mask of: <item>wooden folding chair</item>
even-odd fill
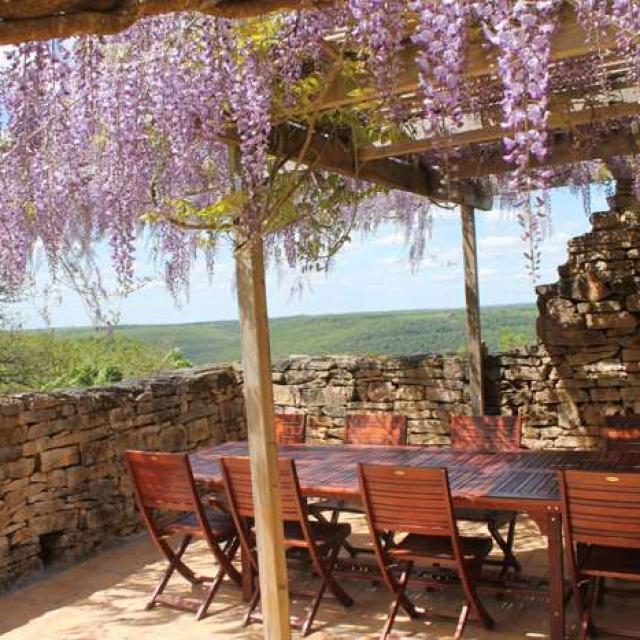
[[[345,430],[344,443],[359,445],[377,445],[398,446],[407,444],[407,421],[405,416],[385,413],[377,414],[357,414],[347,415],[345,419]]]
[[[605,418],[604,441],[604,447],[606,451],[635,452],[640,452],[640,415],[630,415],[626,416],[614,415]]]
[[[597,581],[603,578],[613,578],[640,583],[640,474],[581,471],[566,471],[558,471],[562,504],[563,522],[567,551],[569,572],[580,623],[579,640],[585,640],[598,632],[640,639],[640,632],[637,626],[633,629],[595,627],[593,620],[593,610],[596,599]]]
[[[310,521],[306,501],[301,494],[295,463],[289,459],[280,459],[278,463],[281,494],[281,513],[284,524],[284,545],[287,550],[304,550],[308,553],[315,572],[321,581],[314,594],[292,593],[291,595],[311,598],[311,603],[306,618],[301,622],[292,619],[292,624],[305,636],[309,633],[325,591],[329,590],[343,606],[350,607],[354,601],[335,580],[332,573],[340,549],[351,530],[350,525],[325,523]],[[250,561],[254,572],[259,571],[255,538],[253,528],[254,509],[249,459],[240,457],[222,457],[221,465],[227,497],[236,526],[243,552]],[[245,626],[256,619],[254,613],[260,601],[259,584],[255,585],[244,622]]]
[[[276,432],[277,442],[282,445],[299,444],[305,444],[306,438],[306,428],[307,418],[305,414],[291,413],[275,413],[274,418]]]
[[[451,442],[453,450],[493,452],[518,451],[521,447],[522,422],[520,416],[451,416]],[[513,551],[517,518],[517,512],[511,511],[464,508],[456,510],[456,519],[476,523],[486,523],[490,533],[502,552],[503,558],[499,563],[501,567],[500,578],[504,577],[510,568],[521,574],[521,566]],[[504,526],[508,526],[506,540],[500,530]],[[495,560],[487,559],[487,564],[495,564]]]
[[[125,461],[131,476],[138,507],[152,539],[169,564],[147,605],[147,610],[159,603],[183,610],[195,611],[197,620],[202,619],[227,575],[240,587],[241,577],[232,562],[239,546],[239,541],[232,518],[227,514],[203,507],[195,484],[188,456],[180,453],[155,453],[129,450],[125,452]],[[194,538],[205,540],[211,552],[219,564],[219,569],[215,577],[198,576],[184,563],[183,556]],[[190,598],[167,595],[163,593],[171,577],[176,571],[193,585],[211,582],[201,601]],[[181,540],[175,550],[167,539],[175,535],[180,536]],[[179,518],[167,519],[168,513],[180,513]]]
[[[406,591],[415,564],[427,564],[457,570],[465,596],[455,632],[455,640],[461,638],[470,612],[488,629],[495,624],[476,594],[475,582],[481,570],[482,562],[492,548],[491,537],[463,537],[459,535],[452,505],[447,470],[360,464],[358,468],[360,487],[375,553],[383,579],[392,596],[388,617],[380,636],[382,640],[389,636],[399,609],[403,608],[412,619],[419,617],[419,613]],[[408,533],[401,542],[390,545],[384,544],[384,535],[389,530]]]
[[[345,430],[344,443],[348,445],[367,445],[398,446],[407,445],[407,420],[405,416],[385,413],[377,414],[355,414],[347,415],[345,419]],[[337,523],[341,513],[364,515],[364,510],[361,502],[330,499],[326,499],[313,504],[311,508],[312,513],[320,519],[326,519],[324,513],[331,512],[330,520],[333,523]],[[353,558],[360,553],[370,553],[371,549],[356,547],[346,541],[344,547]],[[387,541],[391,540],[392,534],[388,532]]]
[[[640,415],[615,415],[605,417],[605,426],[602,433],[603,449],[608,452],[614,451],[621,452],[636,453],[640,452]],[[601,606],[604,604],[605,594],[612,591],[606,584],[605,577],[600,577],[597,582],[596,593],[596,603]],[[617,589],[616,592],[628,593],[630,590],[622,589]]]

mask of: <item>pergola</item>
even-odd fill
[[[275,114],[270,152],[340,174],[460,206],[462,214],[471,403],[474,413],[484,413],[482,352],[474,211],[491,209],[493,200],[488,177],[510,172],[512,167],[503,157],[499,107],[482,122],[469,117],[459,129],[438,137],[416,133],[399,142],[371,141],[361,145],[343,130],[310,125],[309,114],[322,114],[363,105],[374,105],[390,96],[409,107],[418,103],[419,74],[413,45],[408,44],[400,54],[403,65],[394,85],[382,95],[366,74],[355,77],[342,73],[339,54],[329,80],[309,106],[287,108]],[[241,333],[245,397],[253,475],[265,638],[286,638],[290,637],[286,569],[283,552],[277,472],[277,447],[273,426],[273,402],[263,249],[261,241],[246,242],[236,255],[238,303]],[[553,167],[639,153],[638,136],[627,122],[640,114],[637,90],[628,80],[628,60],[618,49],[614,34],[597,42],[588,41],[571,6],[565,5],[552,44],[552,67],[597,55],[598,76],[584,81],[598,83],[605,77],[610,90],[595,99],[586,100],[568,91],[557,90],[552,97],[548,124],[550,141],[547,159],[532,166]],[[138,19],[175,11],[197,11],[224,17],[242,18],[308,6],[295,0],[50,0],[5,0],[0,7],[0,44],[92,34],[112,34],[126,29]],[[470,81],[497,82],[496,52],[471,39],[466,76]],[[470,150],[452,171],[444,172],[433,161],[433,151]],[[607,123],[607,136],[588,145],[575,134],[581,127]],[[339,51],[341,33],[326,42],[327,51]],[[239,139],[233,128],[225,136],[233,150]],[[313,7],[330,4],[322,1]]]

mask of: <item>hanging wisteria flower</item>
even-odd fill
[[[312,5],[256,21],[236,22],[197,13],[179,13],[141,21],[126,32],[108,37],[86,37],[6,48],[0,83],[0,228],[0,284],[15,292],[23,283],[33,249],[41,245],[53,270],[66,246],[88,247],[101,240],[109,243],[117,275],[124,284],[132,280],[140,228],[152,224],[169,289],[176,293],[187,286],[193,258],[202,252],[211,267],[218,238],[243,224],[250,233],[267,234],[270,254],[309,271],[327,264],[356,228],[367,231],[391,216],[412,236],[411,259],[422,256],[431,218],[426,199],[386,191],[355,180],[333,179],[306,160],[323,152],[318,140],[327,140],[344,152],[346,173],[359,174],[358,147],[409,139],[413,132],[434,138],[430,169],[449,180],[465,160],[475,160],[476,148],[455,147],[438,154],[438,136],[477,121],[491,128],[499,120],[504,134],[503,155],[514,174],[494,180],[497,192],[508,193],[520,209],[530,269],[535,274],[548,214],[548,188],[565,172],[535,169],[548,158],[549,97],[556,92],[585,100],[603,101],[609,91],[638,81],[640,0],[574,0],[578,19],[595,44],[606,37],[608,46],[589,55],[553,63],[550,50],[561,0],[375,0],[350,0],[348,5],[320,9]],[[494,49],[497,69],[487,75],[467,78],[469,36],[480,23],[485,44]],[[411,43],[415,50],[420,82],[396,97],[399,68],[400,50]],[[301,148],[276,149],[286,128],[317,135],[315,147],[308,134]],[[231,176],[227,144],[229,140],[240,146],[240,176]],[[606,76],[609,63],[624,57],[629,63],[612,82]],[[638,122],[619,119],[605,129],[635,132]],[[600,124],[571,131],[574,141],[592,138]],[[332,95],[334,110],[320,104],[326,91]],[[593,169],[582,165],[580,179],[586,183]],[[363,65],[373,79],[363,82]],[[364,92],[369,97],[361,105],[356,98]]]
[[[420,47],[416,59],[420,72],[420,86],[424,104],[425,113],[430,129],[434,132],[442,132],[462,125],[462,102],[465,95],[465,68],[466,64],[468,4],[467,0],[414,0],[410,6],[419,16],[418,26],[411,40]],[[451,126],[447,126],[447,120],[451,120]]]

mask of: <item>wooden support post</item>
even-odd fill
[[[248,429],[248,440],[253,492],[261,603],[265,640],[287,640],[291,639],[287,570],[283,544],[284,534],[281,516],[280,486],[278,471],[278,450],[274,422],[270,346],[264,261],[264,249],[262,237],[249,238],[242,228],[236,230],[238,248],[235,255],[237,292],[243,373],[243,388]],[[229,164],[234,188],[239,189],[239,153],[237,148],[229,145]],[[243,571],[252,571],[248,560],[243,557]],[[252,578],[243,575],[245,587]]]
[[[469,366],[469,379],[471,406],[474,415],[484,415],[485,411],[484,382],[483,350],[482,345],[477,260],[477,253],[474,208],[470,206],[461,206],[465,287],[467,338]]]
[[[278,454],[273,417],[273,394],[271,376],[270,351],[263,250],[262,239],[251,239],[236,252],[236,270],[244,388],[255,513],[260,587],[265,639],[271,640],[290,640],[289,604],[280,502],[280,491],[277,462]]]

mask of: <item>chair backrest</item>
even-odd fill
[[[565,470],[558,472],[566,539],[570,544],[582,543],[629,548],[640,548],[640,474]]]
[[[385,413],[375,414],[355,414],[347,415],[345,419],[345,444],[376,445],[407,445],[407,421],[405,416]]]
[[[200,504],[188,456],[182,453],[149,452],[128,450],[125,453],[125,461],[131,476],[139,508],[143,510],[154,509],[179,512],[195,511],[196,505]]]
[[[640,415],[623,416],[617,415],[615,416],[609,416],[605,418],[604,441],[605,450],[610,451],[633,452],[640,452]]]
[[[252,488],[250,462],[248,457],[222,457],[221,461],[222,471],[229,504],[240,518],[255,517]],[[301,521],[306,515],[306,504],[301,495],[296,468],[293,460],[280,458],[278,463],[280,486],[282,520],[287,521]]]
[[[454,536],[457,531],[453,514],[447,471],[443,468],[396,467],[383,465],[358,464],[358,471],[361,493],[370,527],[373,532],[391,531],[415,533],[436,536]]]
[[[451,416],[451,445],[453,449],[462,450],[474,450],[491,452],[516,451],[521,448],[522,419],[518,416]]]
[[[287,445],[292,444],[304,444],[306,437],[306,415],[295,413],[275,413],[274,420],[277,440],[279,444]]]

